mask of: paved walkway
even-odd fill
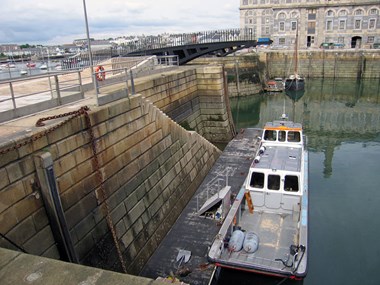
[[[5,143],[18,137],[33,133],[41,130],[41,127],[37,128],[34,124],[41,118],[57,115],[78,110],[83,106],[88,106],[90,109],[97,108],[97,98],[95,90],[92,89],[84,93],[84,99],[70,103],[65,105],[61,105],[51,109],[15,119],[6,122],[0,123],[0,146]],[[22,81],[19,90],[24,90],[24,93],[32,93],[32,90],[40,90],[37,88],[47,88],[48,84],[49,84],[47,78],[30,81]],[[125,82],[113,85],[102,88],[102,93],[106,94],[109,92],[125,88]],[[88,70],[82,71],[83,85],[87,84],[91,84],[90,69],[86,69]],[[45,122],[46,128],[58,122],[67,119],[65,118],[48,121]],[[135,80],[135,85],[147,80],[148,76],[137,78]],[[61,75],[69,78],[78,78],[77,73],[66,75]],[[176,72],[176,70],[161,70],[161,72]],[[47,94],[39,94],[40,98],[46,98]],[[0,88],[0,101],[1,99],[1,93],[5,91]],[[193,67],[181,67],[181,69],[186,68],[195,68]],[[110,73],[107,78],[111,77]]]

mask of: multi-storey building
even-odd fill
[[[335,44],[335,46],[350,48],[372,48],[380,45],[380,0],[240,0],[240,27],[247,30],[258,37],[267,37],[272,39],[274,47],[288,47],[294,44],[297,30],[298,28],[299,42],[299,48],[315,48],[320,46],[325,43]]]

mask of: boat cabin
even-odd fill
[[[254,207],[263,207],[274,210],[293,211],[299,205],[302,194],[301,187],[301,163],[302,147],[288,148],[290,147],[271,145],[273,146],[266,146],[265,150],[260,155],[260,159],[256,158],[251,167],[246,182],[246,189],[250,192]]]
[[[264,207],[272,210],[285,211],[291,211],[296,210],[300,202],[302,194],[302,169],[303,141],[302,128],[301,124],[285,121],[275,121],[266,124],[263,131],[263,135],[261,147],[250,168],[245,187],[250,192],[254,207]]]
[[[288,121],[275,121],[266,124],[263,131],[262,143],[269,142],[294,143],[303,145],[302,128],[301,124]]]

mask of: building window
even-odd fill
[[[378,9],[374,8],[371,9],[369,14],[372,15],[377,15],[378,13]]]
[[[339,30],[345,30],[346,28],[346,20],[340,20],[339,23]]]
[[[342,10],[340,11],[339,12],[339,16],[347,16],[348,12],[347,14],[347,10]]]
[[[316,22],[308,22],[308,34],[315,34],[315,32]]]
[[[334,16],[334,12],[332,10],[328,10],[326,14],[326,15],[330,17]]]
[[[280,22],[279,25],[279,31],[284,32],[285,30],[285,23],[284,22]]]
[[[291,14],[291,18],[294,19],[298,18],[298,12],[292,12]]]
[[[367,43],[374,43],[374,36],[368,36]]]
[[[360,19],[357,19],[355,20],[354,29],[361,29],[361,20]]]
[[[292,21],[291,24],[291,29],[292,31],[296,31],[297,29],[297,21]]]
[[[285,19],[286,18],[286,14],[282,12],[280,14],[279,12],[278,18],[281,19]]]
[[[362,9],[357,9],[354,13],[354,15],[363,15],[364,14]]]
[[[285,45],[285,38],[279,38],[279,45]]]
[[[316,9],[308,9],[308,20],[315,20],[316,18]]]
[[[328,20],[327,22],[326,20],[326,30],[328,31],[332,31],[333,29],[333,21],[332,20]]]
[[[243,5],[248,5],[248,0],[243,0]]]
[[[371,30],[374,30],[376,26],[376,19],[370,19],[369,22],[369,27],[367,27]]]
[[[265,34],[268,35],[269,35],[270,31],[270,28],[269,27],[265,27]]]

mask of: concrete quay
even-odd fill
[[[75,284],[82,285],[108,284],[117,285],[133,284],[144,285],[159,285],[168,284],[168,282],[153,280],[147,278],[135,276],[74,264],[46,258],[25,254],[18,252],[0,248],[0,279],[2,285],[42,284],[47,285],[71,285]],[[180,284],[177,281],[172,284]]]
[[[233,135],[228,107],[228,95],[223,67],[218,66],[193,66],[136,79],[136,94],[98,107],[90,93],[83,100],[16,120],[1,124],[0,159],[0,229],[0,247],[14,250],[23,249],[36,258],[67,261],[98,268],[138,275],[157,247],[168,232],[221,153],[218,149],[205,138],[229,141]],[[38,119],[77,110],[85,105],[89,106],[91,110],[66,121],[68,117],[61,117],[46,121],[46,125],[38,128],[34,126]],[[7,270],[18,271],[22,266],[9,260],[3,263]],[[126,91],[117,86],[103,95],[112,96]],[[185,123],[190,130],[185,129],[176,122]],[[13,259],[12,255],[5,254],[4,259]],[[22,253],[17,258],[24,258]]]
[[[173,226],[144,267],[140,275],[155,279],[159,276],[165,277],[174,275],[182,281],[188,284],[197,285],[209,284],[210,278],[212,278],[214,267],[208,263],[207,256],[208,250],[220,228],[220,221],[199,216],[198,211],[207,199],[227,185],[231,187],[231,194],[236,195],[240,189],[245,179],[248,174],[249,168],[254,158],[259,142],[257,138],[261,133],[261,129],[242,129],[240,133],[228,144],[211,169]],[[191,252],[191,257],[189,261],[180,263],[177,259],[180,249],[186,250]]]

